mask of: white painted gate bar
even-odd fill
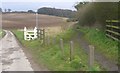
[[[26,29],[28,28],[24,27],[24,40],[33,40],[37,38],[37,27],[34,28],[34,30]]]

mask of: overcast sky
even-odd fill
[[[74,2],[87,1],[91,1],[89,0],[2,0],[2,2]]]
[[[3,9],[7,8],[8,9],[9,8],[13,10],[11,11],[26,11],[30,9],[35,10],[39,9],[37,8],[46,7],[50,7],[54,8],[67,9],[75,10],[74,6],[77,2],[90,1],[109,1],[107,2],[112,1],[120,1],[120,0],[0,0],[1,2],[0,3],[0,7],[4,8]]]
[[[63,9],[68,9],[75,10],[74,6],[77,2],[90,1],[92,0],[2,0],[2,8],[4,9],[8,8],[7,9],[9,8],[13,10],[14,11],[24,11],[22,10],[26,11],[30,9],[35,10],[39,9],[37,8],[46,7],[58,8]]]
[[[38,8],[45,7],[50,7],[54,8],[67,9],[75,10],[74,8],[74,4],[75,6],[76,2],[5,2],[3,3],[2,4],[2,8],[5,8],[3,9],[8,8],[9,8],[15,11],[16,10],[20,10],[18,11],[25,10],[30,10],[28,9],[37,10]]]

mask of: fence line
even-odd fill
[[[38,39],[42,40],[43,43],[45,43],[45,29],[38,29],[36,26],[33,30],[29,29],[26,29],[28,28],[24,27],[24,40],[33,40],[38,38]]]
[[[119,21],[117,20],[106,20],[107,25],[106,26],[106,36],[111,38],[117,41],[120,41],[119,36],[120,38],[120,31],[119,33],[120,29],[119,26],[120,28]]]
[[[88,59],[88,64],[89,70],[93,70],[92,69],[94,66],[94,56],[95,58],[94,53],[94,46],[90,45],[89,46]],[[69,50],[70,56],[69,57],[71,62],[74,58],[74,42],[72,41],[68,42],[70,43],[69,47],[70,45],[69,49],[70,51]],[[62,59],[66,60],[65,55],[65,50],[64,52],[65,48],[64,50],[64,44],[63,39],[60,39],[59,42],[59,47],[61,51]],[[52,44],[53,45],[57,43],[55,42],[57,42],[55,37],[54,36],[51,41],[50,39],[49,35],[48,37],[47,35],[45,44],[48,44],[45,46],[50,46],[51,45],[50,42],[50,40]]]

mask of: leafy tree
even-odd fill
[[[96,26],[104,28],[105,26],[106,20],[110,19],[111,20],[118,19],[118,3],[116,2],[95,2],[91,3],[86,3],[84,6],[83,3],[80,3],[74,7],[77,8],[77,15],[76,13],[77,16],[76,17],[81,25],[83,25],[90,26],[88,25],[92,26]]]
[[[105,23],[105,20],[109,19],[114,20],[112,19],[117,19],[118,17],[118,3],[116,2],[102,2],[98,3],[94,3],[94,10],[96,18],[100,23]]]
[[[8,9],[8,12],[11,12],[11,9]]]
[[[28,10],[28,13],[36,13],[32,10]]]
[[[78,10],[83,7],[90,2],[79,2],[76,6],[75,4],[75,8]]]
[[[7,12],[7,9],[3,10],[6,12]]]

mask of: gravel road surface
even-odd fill
[[[9,31],[5,30],[6,34],[5,37],[0,40],[0,47],[1,45],[0,50],[0,58],[1,56],[0,61],[0,72],[3,71],[33,71],[33,70],[30,63],[28,59],[24,53],[22,49],[18,44],[15,37],[11,31]]]

